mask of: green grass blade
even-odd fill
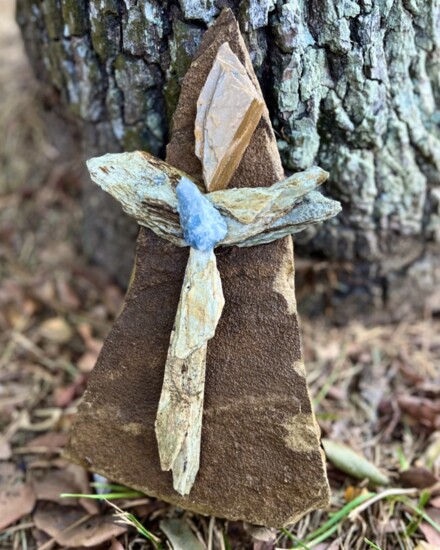
[[[60,495],[63,498],[85,498],[98,500],[102,500],[123,499],[144,497],[145,495],[143,493],[132,491],[127,491],[125,492],[111,493],[101,494],[103,495],[97,494],[74,494],[64,493]]]
[[[143,536],[152,543],[157,550],[161,550],[162,546],[158,543],[158,539],[144,527],[134,515],[127,513],[126,516],[127,518],[137,530]]]
[[[307,542],[310,548],[311,548],[317,545],[325,540],[335,533],[338,529],[339,528],[339,524],[335,524],[337,525],[334,525],[324,532],[317,537],[312,540],[308,541],[307,539]]]
[[[352,501],[347,504],[337,512],[319,528],[312,533],[307,536],[305,540],[308,541],[314,539],[320,535],[325,532],[334,525],[340,523],[351,511],[364,502],[368,500],[376,495],[376,493],[369,493],[360,495]]]
[[[417,506],[412,503],[409,499],[403,498],[402,497],[401,502],[402,502],[411,509],[419,515],[425,521],[439,533],[440,533],[440,525],[438,524],[428,515],[421,509]]]
[[[369,546],[375,550],[383,550],[380,547],[373,542],[366,538],[364,538],[364,542]]]
[[[114,515],[116,518],[117,523],[119,523],[130,526],[134,527],[139,533],[152,543],[156,550],[162,550],[162,546],[159,539],[145,528],[141,522],[132,514],[119,508],[117,505],[107,500],[105,502],[111,507],[115,510]]]
[[[281,529],[281,532],[295,544],[295,547],[299,547],[304,549],[305,550],[310,550],[310,548],[302,542],[289,531],[286,529]]]

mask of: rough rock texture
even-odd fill
[[[245,249],[227,248],[216,255],[225,297],[225,306],[214,338],[208,342],[205,399],[200,470],[190,494],[184,498],[172,489],[171,474],[160,469],[154,426],[170,336],[179,299],[188,252],[161,239],[148,230],[142,228],[138,241],[136,268],[123,311],[107,339],[92,375],[73,430],[67,456],[115,480],[198,512],[272,526],[280,526],[294,521],[310,509],[327,505],[329,494],[322,451],[319,444],[319,431],[311,407],[301,354],[294,291],[294,274],[292,240],[284,238],[270,244]],[[196,102],[220,44],[227,40],[258,86],[234,19],[226,12],[206,35],[197,58],[187,75],[176,115],[175,131],[167,153],[167,160],[194,177],[200,175],[201,167],[194,153],[193,125],[196,114]],[[265,112],[230,187],[249,187],[259,173],[269,185],[284,177],[268,116]]]
[[[235,10],[269,106],[285,168],[291,170],[303,169],[315,163],[331,171],[331,184],[326,190],[345,205],[343,216],[296,239],[301,256],[332,261],[321,277],[310,268],[308,281],[315,280],[316,286],[304,288],[303,302],[310,310],[335,307],[341,321],[359,310],[365,315],[369,308],[386,306],[396,318],[416,306],[439,309],[430,297],[440,282],[439,106],[440,102],[440,5],[438,0],[263,0],[74,0],[18,0],[18,18],[37,76],[50,86],[53,101],[78,124],[87,156],[120,150],[146,149],[156,154],[164,149],[168,121],[176,106],[181,81],[207,25],[212,23],[225,3]],[[131,263],[126,228],[129,222],[117,216],[118,209],[110,209],[103,222],[102,212],[110,201],[88,186],[85,196],[87,243],[94,256],[127,281]]]

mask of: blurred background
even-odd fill
[[[111,508],[93,500],[59,497],[60,493],[91,493],[90,476],[81,468],[68,463],[60,456],[82,394],[104,339],[123,304],[124,284],[131,267],[130,256],[117,257],[105,246],[93,253],[99,243],[95,224],[85,218],[92,195],[83,192],[84,164],[75,142],[75,131],[53,116],[60,99],[39,86],[30,67],[15,18],[15,2],[0,0],[0,164],[0,548],[29,549],[101,547],[114,549],[164,547],[172,539],[161,521],[178,520],[192,548],[252,548],[259,550],[308,546],[300,540],[316,541],[309,547],[322,549],[353,548],[440,549],[440,343],[439,294],[420,295],[420,307],[395,310],[390,316],[368,304],[362,317],[362,302],[339,309],[321,293],[319,301],[308,299],[317,288],[339,285],[332,260],[302,254],[298,259],[298,293],[303,311],[301,327],[309,384],[324,439],[346,445],[328,450],[329,474],[333,491],[332,511],[345,511],[328,526],[328,511],[311,513],[290,531],[258,530],[242,524],[195,516],[127,490],[116,502],[126,523],[117,523]],[[350,517],[346,507],[370,491],[369,466],[378,468],[388,476],[388,491],[367,508]],[[347,467],[346,447],[357,451],[367,463],[354,464],[354,472]],[[128,511],[143,524],[152,540],[128,522]],[[181,539],[175,539],[174,548],[184,547]],[[110,270],[104,255],[112,254]],[[136,228],[127,230],[133,242]],[[406,292],[397,294],[403,303]]]

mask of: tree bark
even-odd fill
[[[317,163],[332,174],[324,192],[341,201],[345,209],[337,218],[296,238],[298,294],[304,310],[312,314],[326,309],[342,321],[357,314],[397,318],[415,311],[440,311],[440,136],[440,0],[293,0],[289,1],[223,0],[17,0],[17,17],[34,70],[52,96],[55,111],[76,127],[85,157],[116,151],[142,149],[163,157],[170,122],[178,99],[180,84],[203,34],[225,5],[236,13],[270,109],[285,169],[296,172]],[[84,241],[86,250],[121,281],[126,283],[131,268],[136,228],[98,188],[84,184]]]

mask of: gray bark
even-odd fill
[[[181,82],[202,35],[224,5],[235,9],[269,106],[286,171],[298,171],[317,163],[332,174],[325,192],[344,203],[343,213],[322,227],[308,231],[296,239],[298,261],[297,288],[304,309],[313,313],[327,307],[341,320],[357,313],[396,317],[425,308],[440,310],[440,299],[433,296],[440,279],[440,0],[259,0],[228,1],[222,0],[17,0],[17,17],[34,70],[54,98],[55,110],[76,125],[84,156],[141,148],[162,156]],[[89,185],[84,189],[86,249],[122,281],[126,281],[131,268],[135,228],[109,199]]]

